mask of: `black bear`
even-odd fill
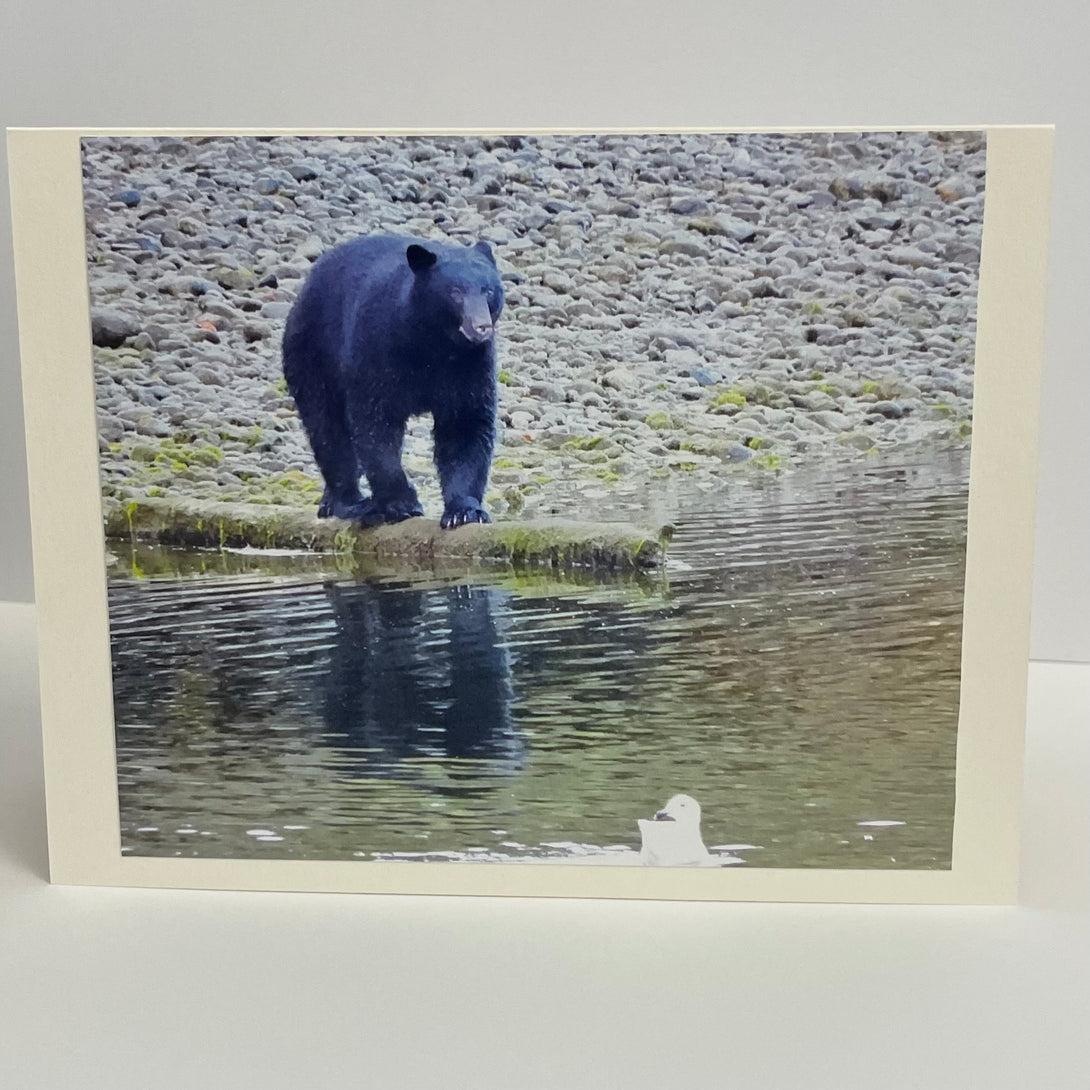
[[[408,237],[368,236],[337,246],[317,261],[288,317],[283,340],[283,370],[326,485],[318,515],[353,520],[369,526],[424,514],[416,492],[402,468],[401,453],[407,419],[428,412],[433,414],[434,455],[444,500],[442,528],[490,520],[482,505],[494,446],[496,405],[495,326],[504,303],[501,280],[490,246],[482,241],[470,246]],[[361,472],[371,485],[367,499],[360,490]]]

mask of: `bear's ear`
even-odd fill
[[[408,264],[414,273],[419,273],[434,266],[437,260],[437,256],[434,252],[416,244],[410,244],[406,252]]]
[[[493,265],[496,263],[493,252],[489,243],[483,240],[478,240],[472,248],[475,252],[480,254],[487,258]]]

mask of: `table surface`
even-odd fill
[[[1016,908],[767,905],[385,897],[53,887],[48,884],[32,606],[0,605],[0,1085],[21,1088],[319,1087],[348,1085],[474,1087],[661,1087],[670,1081],[736,1088],[1020,1088],[1083,1089],[1090,1084],[1090,1054],[1084,1045],[1090,993],[1090,665],[1032,664],[1023,827],[1022,904]]]

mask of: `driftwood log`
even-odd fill
[[[109,506],[105,513],[105,532],[108,539],[191,548],[232,548],[287,549],[349,554],[361,559],[402,562],[414,566],[463,561],[499,561],[515,565],[579,568],[615,572],[650,570],[662,565],[673,527],[644,528],[620,523],[587,523],[554,519],[473,524],[453,530],[441,530],[437,521],[416,518],[395,524],[366,529],[342,520],[316,518],[313,511],[274,505],[222,503],[182,499],[148,498]]]

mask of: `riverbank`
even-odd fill
[[[508,302],[500,326],[500,432],[487,504],[506,517],[556,514],[589,519],[621,497],[675,485],[712,491],[726,474],[774,472],[922,444],[964,446],[970,436],[977,272],[983,207],[984,144],[981,135],[912,133],[641,137],[100,139],[85,141],[88,250],[103,492],[114,506],[163,498],[314,509],[322,486],[280,372],[278,337],[311,261],[336,242],[372,231],[490,240],[504,276]],[[430,422],[421,420],[406,437],[405,462],[430,515],[441,506],[430,456]]]
[[[147,498],[122,504],[108,500],[105,506],[105,530],[107,539],[179,548],[211,549],[248,548],[342,554],[355,560],[377,563],[396,561],[408,567],[496,562],[517,567],[545,567],[551,569],[580,569],[607,573],[645,571],[663,566],[673,527],[643,528],[622,523],[593,524],[551,519],[530,522],[510,520],[490,524],[476,523],[463,526],[457,533],[442,530],[437,521],[418,518],[366,529],[338,519],[318,519],[312,510],[297,510],[291,507],[181,499]]]

